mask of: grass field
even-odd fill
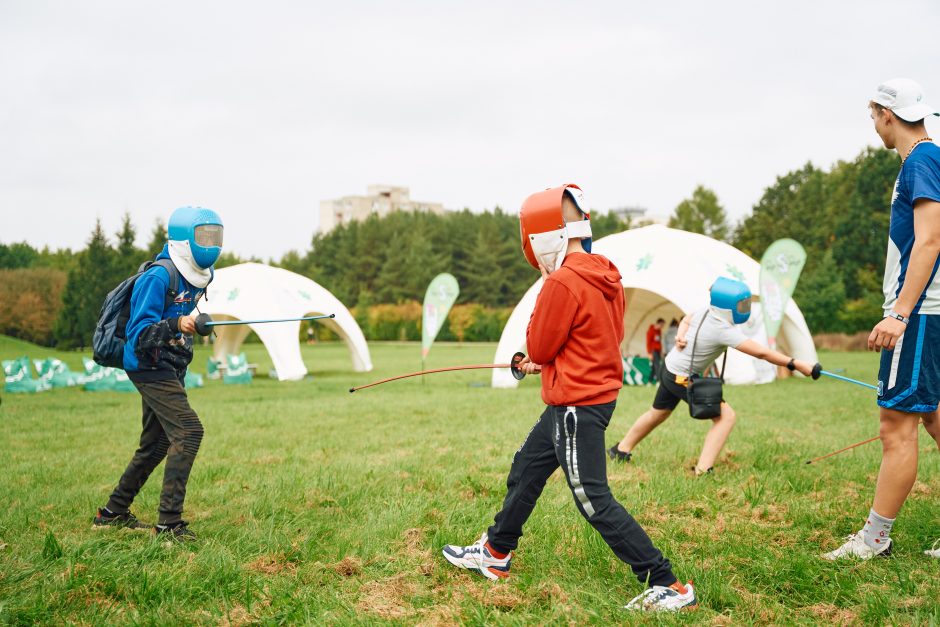
[[[354,375],[344,345],[324,344],[303,349],[312,378],[284,384],[261,377],[243,388],[213,382],[189,395],[207,430],[189,485],[186,516],[201,538],[196,544],[166,546],[139,532],[90,529],[95,507],[103,505],[135,447],[139,431],[139,395],[56,390],[33,396],[4,396],[0,414],[0,487],[7,506],[0,509],[0,624],[226,624],[278,623],[567,624],[626,622],[733,624],[778,623],[940,624],[940,563],[921,555],[940,534],[940,456],[929,436],[921,435],[920,479],[895,528],[895,558],[864,563],[829,564],[816,556],[856,529],[868,508],[880,458],[877,442],[809,467],[804,460],[878,434],[872,392],[834,381],[789,380],[764,386],[732,387],[726,393],[740,419],[715,475],[696,479],[690,472],[706,427],[680,411],[636,450],[635,464],[608,467],[613,494],[634,514],[673,563],[679,577],[694,579],[702,600],[699,611],[667,618],[630,616],[619,608],[642,589],[578,513],[560,472],[552,478],[527,526],[509,581],[494,584],[448,565],[439,555],[443,543],[471,543],[484,531],[500,504],[511,457],[541,410],[537,377],[529,377],[519,391],[489,389],[487,371],[442,374],[348,394],[349,386],[420,367],[418,344],[372,345],[375,372]],[[624,389],[607,438],[612,444],[652,400],[652,387]],[[491,361],[494,345],[435,346],[427,367]],[[877,359],[872,353],[821,354],[824,365],[865,381],[876,379]],[[155,517],[162,472],[159,468],[136,502],[134,512],[150,523]],[[0,337],[0,358],[42,351]],[[252,345],[249,357],[265,371],[270,365],[260,345]],[[203,372],[206,354],[199,353],[194,370]],[[78,354],[65,359],[77,369]]]

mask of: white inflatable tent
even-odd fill
[[[708,305],[710,284],[720,275],[744,281],[755,295],[759,295],[759,278],[760,264],[732,246],[702,235],[655,225],[607,236],[593,243],[593,251],[609,258],[620,271],[625,292],[626,308],[624,324],[625,334],[621,350],[624,355],[645,355],[645,332],[657,318],[670,320]],[[516,351],[525,351],[525,336],[527,324],[543,282],[540,278],[525,294],[512,313],[503,330],[495,356],[495,363],[507,363]],[[797,305],[791,300],[787,306],[784,319],[777,337],[777,348],[800,359],[814,362],[818,359],[811,334]],[[776,370],[773,366],[732,349],[728,354],[725,381],[732,384],[768,383],[776,378]],[[768,343],[759,303],[754,302],[749,320],[742,328],[747,336],[765,345]],[[516,387],[518,383],[507,370],[493,370],[492,387]]]
[[[350,351],[354,372],[365,372],[373,369],[367,344],[361,329],[346,307],[330,292],[310,279],[287,270],[256,263],[244,263],[217,270],[206,296],[199,304],[199,310],[212,316],[214,320],[249,320],[291,318],[334,313],[336,318],[319,320],[339,335],[345,342]],[[300,380],[308,373],[300,353],[300,321],[282,323],[215,326],[214,356],[218,359],[228,354],[236,354],[250,331],[254,331],[265,346],[271,358],[279,380]]]

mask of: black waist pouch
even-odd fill
[[[719,377],[708,377],[692,376],[689,381],[687,388],[687,401],[691,417],[697,419],[712,419],[721,415],[721,404],[723,397],[723,380]]]
[[[692,374],[695,357],[695,349],[698,334],[704,324],[708,314],[707,310],[699,325],[694,338],[690,366],[689,378],[687,386],[687,402],[691,417],[695,419],[712,419],[721,415],[721,404],[723,396],[723,374],[727,357],[727,349],[725,352],[719,377],[704,377]]]

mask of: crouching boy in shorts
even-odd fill
[[[721,276],[710,288],[710,306],[685,316],[679,324],[675,345],[666,358],[660,381],[652,407],[637,420],[622,440],[607,452],[613,460],[630,462],[635,446],[669,417],[681,401],[687,401],[687,380],[693,374],[700,375],[730,347],[778,366],[784,366],[808,376],[812,374],[813,364],[791,358],[747,338],[736,325],[746,322],[750,314],[750,291],[744,283]],[[729,403],[722,401],[720,415],[713,419],[694,470],[696,475],[711,472],[716,460],[736,422],[736,415]]]

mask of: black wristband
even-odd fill
[[[795,358],[791,358],[787,364],[786,366],[789,371],[795,371],[796,367],[795,366]]]

